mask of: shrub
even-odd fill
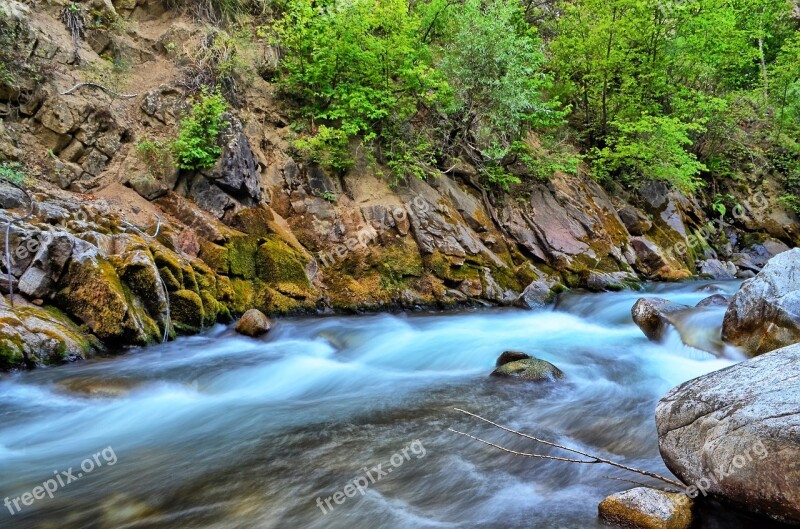
[[[203,90],[201,94],[196,100],[189,114],[181,120],[178,138],[172,143],[172,152],[176,161],[176,166],[182,169],[195,170],[212,167],[222,153],[219,143],[219,136],[225,124],[223,116],[228,107],[226,101],[218,91]]]
[[[247,34],[243,32],[231,33],[222,30],[214,29],[201,40],[199,47],[183,59],[184,65],[181,71],[182,78],[180,83],[191,93],[196,93],[206,89],[218,90],[231,102],[235,105],[239,105],[238,94],[241,88],[249,84],[255,76],[254,72],[248,64],[248,60],[255,60],[249,55],[252,48],[249,44]]]
[[[695,155],[686,151],[685,147],[693,144],[688,133],[702,129],[699,125],[683,123],[679,119],[661,116],[653,116],[644,114],[639,120],[627,122],[617,121],[612,123],[615,132],[610,136],[608,146],[594,152],[595,161],[594,166],[596,178],[604,179],[616,174],[625,184],[635,185],[648,180],[664,180],[685,192],[692,192],[702,185],[697,175],[706,169],[705,165],[697,160]]]

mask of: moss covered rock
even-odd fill
[[[525,380],[541,382],[548,381],[555,381],[564,377],[563,371],[547,361],[535,358],[527,358],[509,362],[502,365],[492,372],[492,376],[503,377],[511,377]]]
[[[95,337],[81,329],[62,312],[53,307],[45,308],[33,306],[19,306],[13,309],[6,307],[0,309],[0,370],[5,370],[56,364],[85,358],[102,347]]]
[[[646,487],[638,487],[626,491],[610,495],[601,502],[598,507],[600,517],[609,522],[625,527],[639,529],[687,529],[691,526],[693,518],[692,510],[693,502],[686,494],[675,492],[666,492]]]
[[[158,328],[153,319],[147,313],[143,303],[134,297],[129,287],[123,283],[114,267],[110,262],[99,256],[95,247],[81,241],[75,248],[68,269],[62,278],[61,287],[56,296],[56,303],[67,312],[82,321],[99,338],[107,343],[146,344],[160,340]]]
[[[196,292],[185,289],[170,293],[170,298],[172,322],[176,330],[181,333],[195,333],[200,331],[203,327],[205,315],[202,299]]]

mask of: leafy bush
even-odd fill
[[[549,82],[543,71],[545,59],[540,41],[534,29],[524,22],[519,2],[504,0],[466,0],[462,5],[455,6],[449,12],[445,26],[445,42],[440,48],[438,65],[453,91],[452,105],[448,110],[460,120],[464,131],[472,137],[479,149],[499,143],[506,147],[521,136],[526,127],[548,125],[561,122],[564,114],[555,111],[555,105],[543,102],[541,94]]]
[[[339,128],[350,136],[364,134],[367,140],[376,136],[380,121],[390,115],[406,120],[416,112],[418,102],[427,98],[439,81],[430,66],[430,58],[426,47],[419,42],[420,21],[404,0],[388,0],[375,3],[369,0],[354,0],[346,2],[303,0],[292,0],[287,5],[283,16],[275,27],[275,38],[287,54],[280,64],[284,72],[279,84],[284,92],[299,100],[302,114],[311,119],[339,123]]]
[[[615,131],[609,139],[609,145],[600,150],[595,150],[595,175],[601,179],[616,175],[626,184],[634,185],[647,180],[664,180],[687,192],[695,191],[702,183],[697,177],[700,172],[706,170],[706,166],[697,160],[695,155],[686,151],[685,147],[692,144],[688,133],[702,129],[699,125],[683,123],[676,118],[660,116],[643,115],[639,120],[627,122],[614,121],[612,125]]]
[[[346,132],[338,128],[320,125],[315,134],[301,136],[291,143],[294,151],[301,158],[324,167],[333,169],[337,171],[345,171],[353,165],[353,160],[349,148],[349,139]]]
[[[172,143],[172,152],[176,161],[176,166],[182,169],[195,170],[212,167],[221,154],[221,148],[219,144],[219,136],[225,124],[224,115],[228,106],[221,93],[204,90],[196,100],[189,114],[181,120],[178,138]]]

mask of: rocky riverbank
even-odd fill
[[[351,170],[337,175],[298,157],[291,143],[292,129],[269,81],[258,77],[242,90],[240,106],[228,115],[221,157],[212,169],[159,171],[141,151],[142,141],[173,136],[187,104],[183,65],[205,41],[204,27],[154,1],[133,4],[99,3],[98,12],[129,23],[125,32],[110,24],[91,27],[85,40],[73,40],[53,7],[18,12],[3,22],[17,33],[13,49],[34,68],[57,65],[45,78],[0,79],[0,103],[6,116],[0,128],[0,151],[5,160],[25,162],[30,174],[24,185],[33,194],[33,217],[25,218],[28,206],[25,196],[4,186],[0,222],[10,228],[0,290],[6,296],[0,327],[0,370],[74,360],[105,348],[152,343],[183,333],[192,333],[256,307],[268,314],[444,308],[467,304],[542,306],[564,289],[612,290],[636,287],[642,280],[674,280],[698,276],[745,277],[759,271],[768,258],[798,243],[797,218],[773,204],[777,191],[768,179],[739,190],[741,213],[716,222],[702,203],[685,197],[661,183],[649,183],[635,193],[601,188],[581,166],[576,175],[555,171],[548,182],[527,177],[509,193],[475,184],[476,167],[450,160],[424,180],[388,181],[386,168],[361,156]],[[126,83],[137,88],[136,94],[122,94],[85,82],[88,69],[100,66],[113,49],[134,61]],[[525,178],[523,163],[508,165]],[[7,295],[15,291],[14,308]]]

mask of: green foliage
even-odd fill
[[[611,125],[615,131],[608,137],[608,146],[594,151],[595,171],[598,178],[618,177],[627,185],[634,185],[647,180],[663,180],[686,192],[692,192],[703,184],[698,178],[698,174],[706,169],[705,165],[697,160],[696,156],[686,151],[684,147],[692,143],[688,133],[701,129],[699,125],[683,123],[676,118],[643,115],[640,119],[629,122],[615,121]]]
[[[529,137],[526,141],[517,141],[512,143],[510,151],[518,161],[522,163],[530,176],[539,181],[548,181],[556,172],[561,172],[574,175],[578,173],[578,167],[583,157],[562,143],[556,143],[552,138],[545,136],[538,138]]]
[[[338,200],[335,194],[330,192],[325,192],[321,195],[323,199],[329,202],[334,203]]]
[[[482,169],[481,174],[482,176],[489,184],[497,186],[506,191],[510,190],[510,185],[522,183],[521,182],[520,178],[512,174],[503,166],[495,163],[489,163]]]
[[[479,148],[500,144],[505,148],[521,136],[527,127],[550,125],[561,122],[564,114],[556,111],[555,105],[542,102],[542,90],[548,85],[548,79],[542,71],[545,60],[541,43],[534,29],[523,21],[520,4],[506,0],[466,0],[449,11],[443,32],[446,36],[438,51],[438,67],[446,78],[453,92],[453,99],[448,111],[461,121],[463,129],[471,134]]]
[[[274,28],[274,38],[285,50],[286,56],[281,63],[283,74],[279,82],[283,91],[300,101],[302,116],[318,121],[334,122],[349,136],[363,134],[367,140],[376,137],[381,120],[390,116],[407,120],[415,113],[419,102],[430,98],[430,91],[436,88],[438,80],[431,67],[427,48],[417,40],[420,29],[419,18],[411,13],[405,0],[389,0],[376,3],[368,0],[354,0],[347,2],[300,0],[291,0],[285,7],[284,15]]]
[[[0,180],[5,180],[16,184],[20,184],[27,178],[27,174],[24,168],[19,163],[13,162],[0,162]]]
[[[302,159],[336,171],[343,172],[350,168],[353,164],[353,159],[350,152],[348,135],[343,129],[320,125],[315,134],[305,134],[293,141],[292,146],[296,154]]]
[[[172,152],[175,158],[176,166],[182,169],[195,170],[212,167],[221,154],[221,148],[219,144],[219,136],[225,124],[224,115],[228,106],[221,93],[204,90],[197,98],[189,114],[181,120],[178,138],[172,143]]]

